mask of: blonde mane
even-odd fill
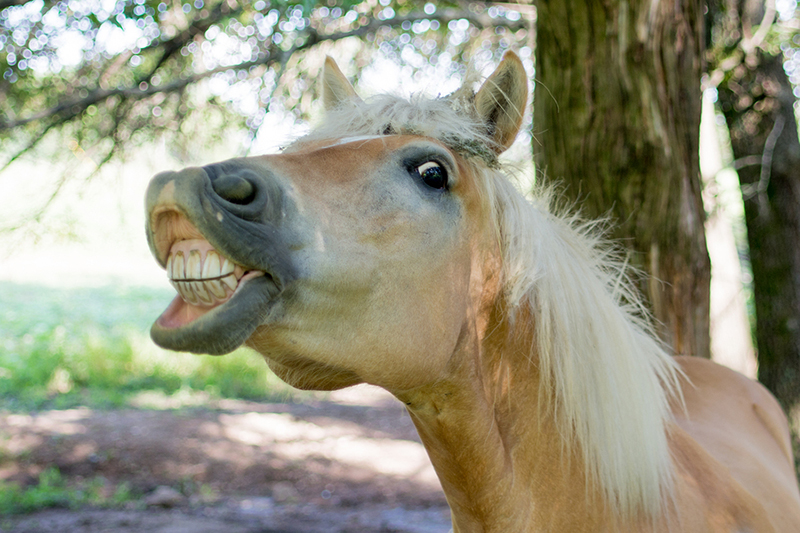
[[[622,516],[631,516],[641,509],[652,516],[660,513],[673,495],[672,463],[667,441],[667,425],[671,418],[669,405],[671,397],[680,402],[677,366],[656,338],[642,304],[610,247],[597,235],[594,225],[580,222],[577,217],[561,217],[551,213],[549,193],[541,190],[532,205],[524,199],[508,180],[498,176],[495,182],[502,235],[504,282],[507,299],[517,308],[530,306],[535,338],[530,355],[540,366],[540,391],[555,391],[554,411],[563,435],[572,437],[579,445],[590,477],[602,487],[611,503]]]
[[[447,98],[429,99],[417,96],[410,100],[384,95],[365,101],[349,101],[329,112],[323,124],[288,148],[290,152],[308,142],[352,136],[408,134],[435,138],[466,159],[473,171],[502,254],[504,295],[513,313],[529,306],[535,338],[530,353],[523,355],[540,366],[540,391],[554,391],[545,400],[555,416],[566,445],[579,447],[591,482],[600,487],[615,512],[630,517],[640,512],[656,517],[673,495],[672,465],[667,440],[671,397],[679,401],[678,368],[656,339],[641,304],[618,261],[589,224],[581,224],[577,218],[559,216],[550,211],[551,194],[539,188],[530,202],[518,191],[500,167],[485,128],[469,110],[473,94],[461,93]]]

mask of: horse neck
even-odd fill
[[[500,307],[496,305],[488,320],[473,320],[464,325],[457,349],[445,376],[433,384],[397,395],[406,405],[440,479],[452,511],[454,531],[458,533],[500,531],[603,531],[606,512],[599,492],[589,487],[580,456],[565,445],[556,426],[549,399],[540,393],[537,364],[528,357],[533,335],[527,317],[518,317],[513,325],[503,319]]]

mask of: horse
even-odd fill
[[[449,96],[432,98],[383,95],[362,100],[331,58],[326,59],[322,77],[323,122],[277,154],[246,157],[156,175],[146,193],[148,243],[178,293],[150,330],[155,343],[168,349],[222,355],[244,344],[258,352],[278,377],[299,389],[332,390],[364,382],[383,387],[405,404],[448,498],[454,532],[800,532],[800,501],[787,420],[776,400],[758,383],[705,359],[671,356],[657,338],[621,260],[594,223],[556,210],[554,190],[538,186],[531,200],[521,193],[498,158],[518,136],[527,102],[527,77],[519,57],[509,51],[476,93],[474,77]]]

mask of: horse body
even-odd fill
[[[500,171],[496,156],[510,145],[519,129],[527,97],[526,76],[518,59],[510,53],[476,95],[467,86],[448,99],[408,102],[390,97],[362,102],[331,60],[326,64],[324,96],[329,120],[280,154],[240,159],[158,175],[147,190],[148,237],[152,250],[180,293],[151,329],[154,341],[168,348],[216,354],[226,353],[245,343],[259,352],[277,375],[299,388],[328,390],[363,382],[381,385],[406,404],[446,492],[456,532],[800,531],[800,502],[785,418],[773,398],[759,385],[709,362],[667,357],[639,312],[634,295],[590,229],[550,212],[545,193],[529,204]]]
[[[800,508],[788,424],[778,402],[759,384],[729,369],[699,358],[677,357],[686,377],[681,385],[687,410],[677,409],[674,414],[675,424],[670,431],[672,453],[676,466],[683,505],[678,506],[679,510],[695,508],[692,516],[684,511],[687,531],[797,531],[800,523]]]

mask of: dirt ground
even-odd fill
[[[300,403],[277,404],[222,400],[190,408],[99,411],[84,409],[42,412],[30,415],[0,414],[0,478],[24,485],[33,484],[44,469],[55,465],[69,483],[100,479],[109,495],[126,482],[136,498],[115,509],[52,510],[0,519],[0,530],[23,533],[105,532],[116,533],[153,532],[176,533],[363,532],[444,533],[450,530],[449,513],[441,488],[409,418],[401,404],[379,389],[357,387]]]

